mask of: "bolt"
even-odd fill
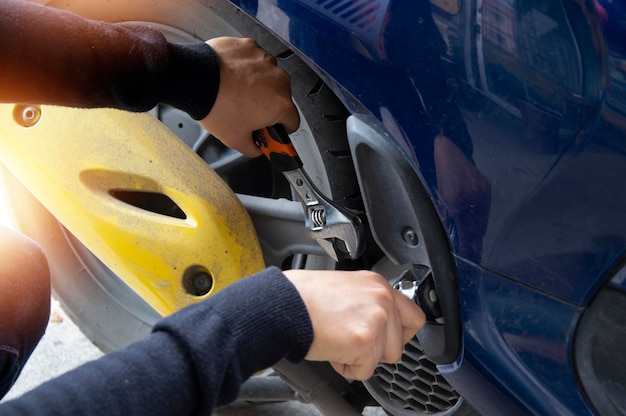
[[[428,293],[428,298],[430,302],[435,303],[438,301],[438,297],[436,291],[433,289],[431,289]]]
[[[183,286],[187,293],[194,296],[203,296],[210,292],[214,284],[213,278],[209,272],[204,267],[198,266],[192,266],[185,271],[183,278]]]
[[[404,279],[394,285],[394,289],[395,288],[408,298],[414,301],[416,300],[416,296],[418,288],[418,285],[416,281],[407,279]]]
[[[403,232],[403,238],[406,243],[412,246],[417,246],[419,242],[419,239],[417,234],[414,229],[410,228],[411,227],[406,227]]]
[[[210,290],[211,286],[211,280],[209,275],[205,272],[198,272],[193,278],[193,285],[195,290],[199,293],[206,293]]]

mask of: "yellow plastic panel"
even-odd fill
[[[169,130],[151,115],[130,113],[109,109],[85,110],[46,106],[0,105],[0,159],[63,225],[159,313],[166,315],[190,303],[209,296],[229,284],[264,267],[260,246],[247,212],[231,189],[192,151]],[[171,199],[185,214],[158,213],[119,195],[155,194],[162,199]],[[185,290],[183,282],[186,271],[189,279],[196,272],[212,281],[212,288],[206,295],[196,296]]]

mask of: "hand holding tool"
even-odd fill
[[[355,259],[362,254],[364,248],[363,227],[360,219],[355,213],[344,207],[340,206],[324,196],[314,185],[303,168],[303,164],[283,126],[278,124],[255,132],[255,141],[264,154],[276,168],[280,170],[298,195],[305,211],[305,223],[309,237],[316,240],[326,253],[336,261],[344,258]]]

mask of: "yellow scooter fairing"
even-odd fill
[[[190,149],[168,129],[149,114],[136,114],[107,109],[89,110],[42,106],[0,104],[0,160],[59,221],[105,264],[161,315],[166,315],[192,302],[205,298],[231,283],[264,267],[259,242],[246,210],[231,189]]]

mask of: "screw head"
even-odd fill
[[[419,243],[419,238],[417,233],[414,229],[410,227],[406,227],[403,231],[403,238],[406,243],[411,246],[417,246]]]

